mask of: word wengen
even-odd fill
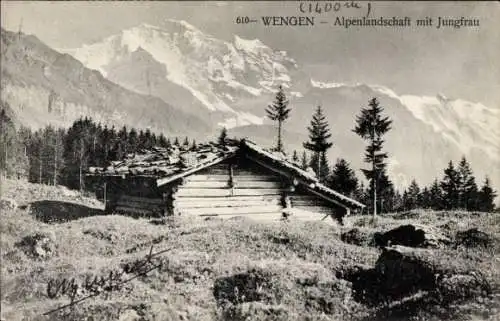
[[[157,269],[161,269],[166,263],[165,258],[157,257],[161,254],[171,250],[172,249],[166,249],[154,254],[152,245],[149,252],[144,258],[135,260],[129,263],[123,264],[119,269],[111,270],[108,274],[99,276],[87,276],[83,282],[79,282],[74,278],[70,279],[51,279],[47,284],[47,297],[54,299],[65,296],[71,301],[67,304],[44,313],[45,316],[61,310],[75,305],[87,299],[98,296],[102,293],[116,291],[121,289],[123,285],[140,276],[143,276],[152,271]],[[132,275],[128,278],[124,278],[125,275]]]

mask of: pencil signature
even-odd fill
[[[141,276],[143,276],[154,270],[160,269],[167,263],[165,258],[159,256],[172,249],[165,249],[153,254],[153,244],[149,252],[145,257],[123,264],[119,268],[112,270],[107,275],[100,275],[88,276],[82,281],[78,281],[74,278],[52,279],[47,282],[47,296],[51,299],[55,299],[61,297],[67,297],[70,302],[66,304],[46,312],[42,315],[48,315],[80,303],[90,298],[95,297],[103,293],[108,293],[120,290],[123,285]]]

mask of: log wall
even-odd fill
[[[340,211],[346,211],[315,195],[311,194],[302,189],[295,189],[291,191],[291,179],[282,176],[248,160],[236,160],[218,164],[184,178],[173,195],[173,203],[174,213],[181,215],[214,216],[226,217],[247,216],[260,220],[282,220],[284,210],[287,205],[285,197],[289,197],[289,203],[294,211],[286,211],[291,213],[290,219],[308,220],[321,219],[328,215],[335,215]]]
[[[181,215],[214,216],[226,217],[243,216],[262,216],[271,217],[277,220],[281,218],[283,208],[282,201],[282,195],[286,188],[282,183],[280,177],[259,168],[251,168],[240,163],[228,161],[211,167],[184,178],[177,191],[174,195],[174,211]]]

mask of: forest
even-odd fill
[[[494,199],[496,195],[487,176],[479,185],[470,165],[464,156],[457,163],[450,160],[441,177],[436,179],[428,186],[419,186],[414,178],[405,190],[397,190],[388,175],[384,160],[389,156],[383,149],[383,135],[390,130],[392,121],[383,115],[383,109],[375,97],[368,102],[368,107],[362,108],[355,122],[354,132],[367,142],[366,154],[361,156],[367,164],[367,168],[362,170],[366,180],[357,177],[348,160],[344,159],[328,160],[327,150],[335,146],[329,130],[329,124],[323,113],[322,107],[318,106],[311,118],[310,124],[308,128],[309,140],[303,143],[304,150],[291,153],[287,157],[302,168],[314,171],[319,180],[327,186],[366,205],[365,214],[404,211],[420,208],[438,210],[463,209],[461,210],[490,212],[495,209]],[[147,129],[109,127],[95,122],[89,117],[78,119],[68,128],[57,128],[50,126],[36,130],[21,126],[16,126],[3,105],[0,114],[0,143],[2,150],[0,157],[0,168],[2,176],[28,180],[34,183],[53,185],[62,185],[83,191],[94,191],[96,187],[85,176],[91,166],[104,167],[111,161],[122,159],[128,154],[155,146],[166,147],[175,145],[196,150],[197,143],[188,137],[166,137],[162,134],[154,133]],[[275,152],[286,153],[282,141],[282,129],[287,119],[293,114],[283,89],[280,87],[273,102],[266,109],[267,117],[278,123]],[[224,141],[228,131],[223,128],[218,138],[219,142]]]

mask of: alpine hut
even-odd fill
[[[245,216],[257,217],[261,220],[300,219],[324,219],[330,217],[341,221],[343,217],[354,211],[362,209],[364,205],[327,187],[319,182],[314,173],[301,169],[298,165],[287,160],[283,154],[267,151],[249,140],[231,141],[224,146],[213,144],[199,145],[196,150],[174,146],[170,148],[155,148],[132,155],[121,161],[115,161],[105,168],[91,168],[89,174],[98,177],[104,187],[104,196],[107,212],[121,212],[139,215],[158,216],[173,215],[218,216],[222,217]]]

